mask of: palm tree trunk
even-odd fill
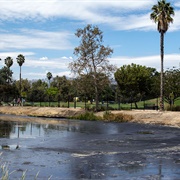
[[[159,38],[161,38],[160,42],[161,54],[161,67],[160,82],[160,111],[163,111],[164,109],[164,94],[163,96],[164,88],[164,66],[163,68],[164,64],[164,32],[161,32],[161,37]]]
[[[21,65],[20,67],[20,98],[21,96]]]

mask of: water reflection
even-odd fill
[[[11,139],[16,138],[31,138],[39,136],[41,136],[42,133],[41,132],[42,127],[43,129],[42,125],[30,123],[23,123],[17,122],[19,123],[13,122],[7,122],[12,126],[12,130],[9,132],[9,136],[7,136]]]
[[[12,130],[12,123],[0,121],[0,138],[8,138]]]
[[[159,180],[161,180],[162,174],[162,160],[160,158],[159,162],[159,166],[158,171]]]
[[[96,122],[94,125],[93,123],[86,121],[82,121],[80,124],[79,121],[71,120],[62,120],[58,121],[54,124],[44,123],[40,123],[20,122],[0,121],[0,138],[5,138],[3,137],[9,138],[13,138],[20,137],[22,134],[24,138],[32,136],[33,137],[39,136],[43,136],[48,133],[51,133],[51,130],[63,131],[72,132],[76,132],[88,134],[115,134],[120,133],[124,131],[124,127],[119,127],[115,124],[109,124],[107,129],[107,124],[105,123],[100,123]]]
[[[95,126],[89,122],[83,122],[79,123],[79,121],[63,120],[59,121],[57,122],[59,123],[53,124],[49,124],[47,123],[43,124],[27,122],[17,122],[11,121],[13,122],[7,121],[0,121],[0,138],[13,139],[17,139],[17,147],[18,149],[20,139],[34,139],[40,137],[58,136],[59,138],[70,137],[72,136],[71,132],[72,134],[73,132],[73,137],[79,136],[79,133],[88,134],[102,134],[106,131],[111,133],[114,132],[114,128],[109,128],[104,130],[102,127],[102,124],[97,123],[96,126]]]
[[[102,128],[102,124],[100,125],[96,124],[96,126],[93,126],[88,123],[90,122],[85,123],[81,123],[74,121],[74,122],[67,120],[65,121],[67,122],[61,121],[59,121],[58,125],[50,124],[40,124],[28,123],[22,122],[24,123],[18,122],[6,122],[1,121],[1,137],[12,138],[18,137],[19,138],[23,137],[24,138],[30,138],[32,135],[32,137],[43,136],[46,134],[48,134],[55,130],[59,131],[76,132],[88,134],[99,134],[108,133],[106,134],[116,133],[118,132],[113,126],[108,128],[109,129],[104,129]]]

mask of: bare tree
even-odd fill
[[[103,42],[103,35],[102,31],[96,26],[88,25],[83,29],[78,29],[76,33],[75,34],[79,39],[80,37],[80,45],[74,49],[74,53],[78,58],[69,64],[69,69],[70,67],[71,71],[80,76],[85,75],[89,75],[92,80],[92,84],[91,84],[94,89],[96,106],[96,110],[98,110],[99,98],[99,83],[98,85],[99,79],[99,74],[104,73],[102,74],[106,74],[106,76],[110,76],[113,71],[115,70],[115,66],[109,64],[109,62],[107,58],[113,53],[113,51],[110,47],[106,47],[102,44]]]

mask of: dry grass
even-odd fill
[[[1,174],[0,172],[1,177],[0,175],[0,180],[9,180],[11,176],[11,174],[12,174],[17,171],[15,171],[15,170],[11,172],[9,172],[9,168],[7,163],[2,163],[2,161],[0,161],[0,168]],[[22,172],[22,176],[18,179],[21,180],[26,180],[27,172],[27,170],[26,170]],[[35,175],[34,180],[37,180],[38,178],[38,176],[39,172]],[[52,174],[49,178],[46,179],[49,180],[52,178]],[[1,156],[2,156],[2,152],[0,155]]]
[[[128,122],[132,120],[133,119],[132,115],[124,114],[125,113],[120,113],[114,114],[108,111],[106,111],[103,115],[103,120],[110,122]]]

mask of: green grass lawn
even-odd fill
[[[179,100],[175,101],[175,105],[180,106],[180,97]]]
[[[66,102],[59,102],[61,103],[55,102],[40,102],[42,103],[38,102],[30,103],[31,102],[26,102],[26,105],[32,106],[36,106],[49,107],[47,106],[54,107],[59,107],[57,106],[64,107],[68,107],[68,103]],[[108,106],[107,104],[106,102],[103,104],[100,103],[100,106],[104,107],[106,110],[107,106],[110,108],[119,109],[119,105],[116,103],[108,103]],[[144,104],[156,104],[156,100],[150,100],[148,101],[144,101],[146,102],[142,101],[137,103],[139,109],[140,108],[144,108]],[[120,108],[123,109],[131,109],[131,107],[132,106],[132,108],[135,108],[135,104],[133,102],[132,105],[130,104],[132,103],[125,103],[127,104],[120,103]],[[76,102],[76,105],[74,102],[70,102],[69,105],[70,107],[74,107],[74,106],[78,107],[83,108],[85,107],[85,102]],[[92,107],[96,105],[95,104],[94,101],[92,104],[87,102],[86,105],[86,107],[92,108]]]
[[[68,102],[49,102],[33,102],[35,103],[26,102],[26,105],[33,106],[52,107],[68,107]],[[159,99],[155,98],[157,99],[153,99],[144,101],[137,102],[138,109],[144,109],[144,105],[153,105],[157,106],[158,103],[159,105]],[[103,104],[100,103],[100,105],[101,107],[106,110],[107,108],[110,109],[119,109],[119,104],[115,103],[108,103],[108,106],[106,102]],[[123,109],[130,110],[131,108],[134,109],[136,108],[134,103],[129,103],[123,104],[125,103],[120,103],[120,109]],[[85,106],[85,102],[76,102],[76,105],[74,102],[70,102],[69,104],[69,108],[70,107],[84,108]],[[86,102],[86,107],[91,109],[91,108],[95,107],[95,103],[93,101],[92,105],[90,102]],[[176,100],[178,101],[175,101],[175,106],[180,106],[180,100]],[[167,107],[170,105],[166,103],[165,102],[165,107]]]

